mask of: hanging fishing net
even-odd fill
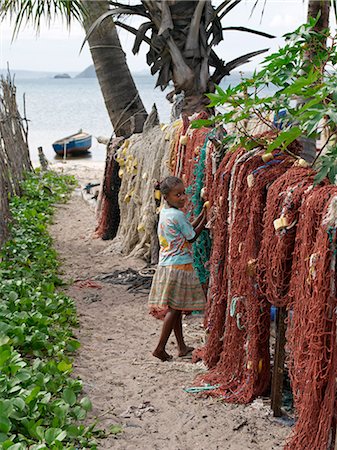
[[[314,189],[304,201],[300,211],[290,286],[290,293],[292,312],[290,310],[287,337],[289,354],[288,359],[297,419],[291,438],[285,448],[289,450],[302,450],[307,449],[324,450],[334,443],[335,435],[332,431],[336,421],[336,381],[337,359],[336,332],[336,237],[337,215],[337,186],[326,186]]]
[[[268,191],[267,204],[264,222],[264,229],[262,242],[258,260],[258,281],[259,287],[270,303],[276,306],[285,306],[289,301],[288,292],[290,279],[292,272],[292,257],[298,223],[299,211],[301,204],[310,193],[313,187],[314,177],[314,171],[310,169],[298,167],[293,167],[277,180],[273,184]]]
[[[205,329],[208,335],[206,344],[202,349],[198,349],[194,352],[193,359],[195,361],[201,358],[209,368],[213,367],[218,361],[221,351],[225,320],[225,314],[227,302],[227,276],[226,272],[227,268],[228,236],[228,196],[231,171],[236,160],[245,153],[245,149],[241,148],[233,152],[229,151],[224,158],[221,163],[213,178],[209,177],[208,185],[213,186],[209,189],[206,183],[206,195],[210,202],[209,216],[210,222],[210,229],[213,240],[212,250],[210,258],[210,277],[204,323]],[[210,152],[208,155],[208,167],[212,166],[212,156]]]
[[[267,188],[291,166],[293,160],[280,153],[274,153],[272,160],[265,164],[261,158],[262,154],[260,150],[255,150],[245,154],[236,160],[231,171],[228,199],[228,242],[227,265],[227,299],[225,323],[221,355],[217,365],[210,370],[208,374],[201,376],[196,382],[206,382],[213,385],[220,384],[220,388],[212,391],[212,395],[217,395],[229,402],[247,403],[268,389],[270,377],[269,339],[270,327],[270,307],[265,298],[260,294],[256,281],[256,264],[260,246],[263,227],[263,214],[267,193]]]
[[[116,235],[118,230],[120,219],[120,210],[118,200],[118,194],[121,183],[118,173],[120,168],[118,163],[115,158],[118,147],[122,144],[123,138],[116,138],[109,144],[107,153],[104,176],[103,179],[103,187],[100,193],[100,204],[98,222],[95,232],[96,236],[105,239],[113,239]]]

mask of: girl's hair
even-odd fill
[[[170,177],[166,177],[160,184],[160,190],[163,195],[167,195],[170,191],[178,185],[181,184],[183,184],[183,182],[180,178],[172,176],[168,176]]]

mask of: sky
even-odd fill
[[[4,23],[0,23],[0,69],[6,68],[8,62],[11,70],[25,70],[59,72],[80,72],[93,62],[87,44],[80,54],[80,48],[84,38],[84,33],[80,24],[74,22],[69,31],[64,23],[59,20],[53,22],[48,29],[44,24],[38,36],[32,28],[27,26],[21,30],[17,38],[12,42],[13,27],[8,19]],[[277,39],[272,40],[246,33],[231,31],[224,32],[225,40],[214,49],[223,60],[228,61],[248,52],[264,48],[269,48],[274,52],[282,43],[282,35],[294,29],[306,21],[306,3],[301,0],[267,0],[263,16],[261,20],[261,10],[265,0],[260,0],[254,14],[250,17],[255,0],[244,0],[222,20],[223,26],[244,26],[261,30],[277,36]],[[147,48],[147,44],[142,44],[140,53],[134,57],[131,51],[134,36],[121,29],[119,32],[122,46],[127,55],[128,64],[132,72],[149,72],[145,57]],[[252,62],[241,67],[245,70],[252,70],[262,58],[256,59]],[[128,23],[134,26],[140,23],[137,18],[129,18]],[[214,0],[214,5],[220,2]]]

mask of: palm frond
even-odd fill
[[[277,37],[268,33],[252,29],[244,27],[239,26],[235,27],[236,26],[232,26],[230,27],[223,27],[222,30],[227,31],[232,30],[246,32],[258,35],[269,38],[274,38]]]
[[[86,14],[86,8],[80,0],[1,0],[0,9],[0,20],[3,20],[7,15],[14,21],[13,39],[17,36],[23,25],[31,23],[38,33],[42,22],[46,22],[48,24],[57,16],[61,17],[65,19],[68,27],[70,27],[72,20],[81,21]]]
[[[259,50],[252,52],[248,53],[237,58],[229,62],[224,66],[223,71],[227,74],[228,74],[234,69],[241,65],[251,61],[250,60],[251,58],[259,55],[268,51],[270,49],[261,49],[263,50]]]
[[[225,8],[219,16],[219,18],[220,20],[231,11],[234,7],[238,5],[242,0],[235,0]]]

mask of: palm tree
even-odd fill
[[[120,136],[129,137],[133,132],[138,133],[142,132],[144,123],[146,119],[147,114],[127,64],[125,54],[121,46],[115,25],[111,21],[105,23],[91,34],[88,40],[89,46],[97,76],[108,113],[115,132],[116,136]],[[81,4],[85,7],[85,11],[83,23],[84,28],[88,32],[93,22],[99,17],[109,10],[108,2],[100,0],[95,1],[89,0],[82,0]]]
[[[223,27],[221,21],[241,0],[225,0],[216,9],[212,4],[211,0],[188,1],[164,0],[160,1],[144,0],[137,4],[127,4],[109,0],[112,9],[101,16],[93,25],[86,36],[90,40],[91,33],[98,28],[109,18],[113,17],[116,25],[127,30],[135,35],[133,53],[138,53],[142,41],[149,45],[147,56],[147,62],[151,69],[152,74],[158,73],[157,84],[163,91],[172,81],[174,85],[174,91],[169,94],[169,99],[173,94],[184,91],[185,97],[183,112],[188,115],[194,112],[203,110],[208,102],[205,93],[214,91],[214,85],[220,83],[224,76],[229,75],[230,71],[242,64],[247,62],[253,57],[266,51],[267,49],[259,50],[246,54],[226,63],[215,53],[214,46],[223,40],[224,36],[223,32],[227,30],[237,30],[261,35],[270,38],[274,37],[269,34],[243,27]],[[145,21],[136,29],[118,19],[125,16],[137,15],[142,17]]]
[[[126,58],[121,46],[114,23],[106,23],[98,30],[92,33],[88,41],[100,87],[111,122],[116,135],[128,137],[134,132],[138,133],[142,131],[147,114],[126,62]],[[7,16],[14,19],[14,30],[13,37],[17,36],[21,26],[27,22],[31,22],[36,30],[39,30],[42,20],[49,22],[55,16],[60,16],[65,18],[69,26],[72,20],[80,21],[87,31],[94,21],[109,10],[108,0],[1,0],[0,7],[0,20]]]

